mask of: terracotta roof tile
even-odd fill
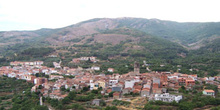
[[[214,92],[214,90],[203,90],[206,92]]]

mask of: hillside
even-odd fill
[[[185,46],[189,47],[193,46],[197,46],[203,43],[207,40],[211,38],[212,40],[216,38],[220,38],[220,24],[219,22],[213,23],[214,22],[206,23],[181,23],[169,21],[164,21],[156,19],[152,19],[148,20],[149,19],[130,18],[125,18],[121,19],[118,19],[119,24],[118,27],[129,27],[140,30],[147,33],[161,37],[167,39],[171,41],[177,42]]]
[[[160,37],[171,41],[176,42],[188,49],[198,49],[204,46],[209,42],[214,40],[220,37],[220,22],[213,23],[215,22],[205,23],[181,23],[170,21],[166,21],[155,19],[130,18],[119,18],[115,19],[105,18],[96,18],[98,19],[93,19],[76,24],[62,28],[58,29],[44,29],[33,31],[20,31],[4,32],[0,32],[0,47],[5,46],[11,45],[19,43],[25,43],[33,41],[36,42],[36,40],[40,42],[41,41],[48,42],[53,45],[67,45],[68,41],[77,41],[73,39],[81,39],[88,38],[97,34],[101,33],[106,30],[112,30],[120,28],[126,28],[138,30],[154,36]]]
[[[177,70],[176,65],[183,65],[182,72],[189,73],[189,69],[193,68],[195,70],[203,70],[193,72],[203,75],[207,72],[210,73],[218,74],[220,69],[219,67],[220,57],[219,55],[220,51],[219,41],[220,37],[220,23],[181,23],[169,21],[164,21],[156,19],[126,18],[108,19],[110,18],[100,18],[86,21],[59,29],[44,29],[33,31],[22,31],[0,32],[0,51],[1,56],[0,61],[4,62],[16,60],[30,60],[37,59],[49,61],[58,61],[61,57],[63,61],[63,65],[68,66],[72,58],[83,56],[95,56],[103,60],[109,61],[106,65],[116,64],[120,67],[126,64],[128,64],[136,60],[141,62],[145,60],[152,65],[151,69],[153,70],[162,71]],[[51,60],[44,57],[50,54],[58,54],[59,58]],[[40,55],[33,55],[28,53],[35,50],[46,50],[43,52],[36,52]],[[166,66],[162,68],[158,65],[165,64]],[[50,52],[47,47],[55,49]]]
[[[105,30],[109,30],[121,28],[128,28],[138,30],[154,36],[156,36],[169,40],[173,42],[176,42],[182,45],[186,48],[191,49],[197,49],[203,46],[205,46],[204,43],[217,39],[215,38],[220,38],[220,24],[219,22],[215,23],[181,23],[169,21],[164,21],[156,19],[152,19],[130,18],[126,18],[110,19],[105,18],[101,19],[94,19],[80,23],[60,29],[60,30],[56,35],[58,36],[54,37],[54,38],[65,40],[71,39],[84,36],[88,36],[94,34],[99,33]]]

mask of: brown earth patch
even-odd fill
[[[113,45],[119,44],[121,41],[126,41],[128,39],[133,39],[131,37],[127,35],[113,34],[99,34],[95,36],[94,37],[94,41],[100,43],[106,43],[104,44],[111,43]]]

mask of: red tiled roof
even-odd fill
[[[121,94],[119,92],[115,92],[114,91],[113,96],[119,96]]]
[[[143,88],[142,91],[150,91],[150,88]]]
[[[123,89],[133,90],[132,89],[131,87],[130,87],[126,88]]]
[[[206,92],[210,92],[214,93],[214,90],[203,90]]]
[[[112,91],[112,89],[107,89],[107,93],[113,92]]]
[[[133,89],[133,93],[138,93],[142,90],[139,89],[135,89],[134,91]]]
[[[132,88],[139,89],[141,90],[142,86],[140,85],[137,85]]]

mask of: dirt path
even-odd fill
[[[133,100],[131,100],[131,106],[134,106],[132,107],[137,108],[138,107],[139,108],[143,108],[144,106],[147,102],[146,98],[140,97],[138,97]]]
[[[124,101],[128,101],[128,99],[130,103],[131,101],[131,104],[127,106],[117,106],[118,109],[119,107],[119,110],[138,110],[142,109],[147,102],[146,98],[140,97],[133,97],[135,98],[131,97],[133,98],[125,98],[121,99]]]

